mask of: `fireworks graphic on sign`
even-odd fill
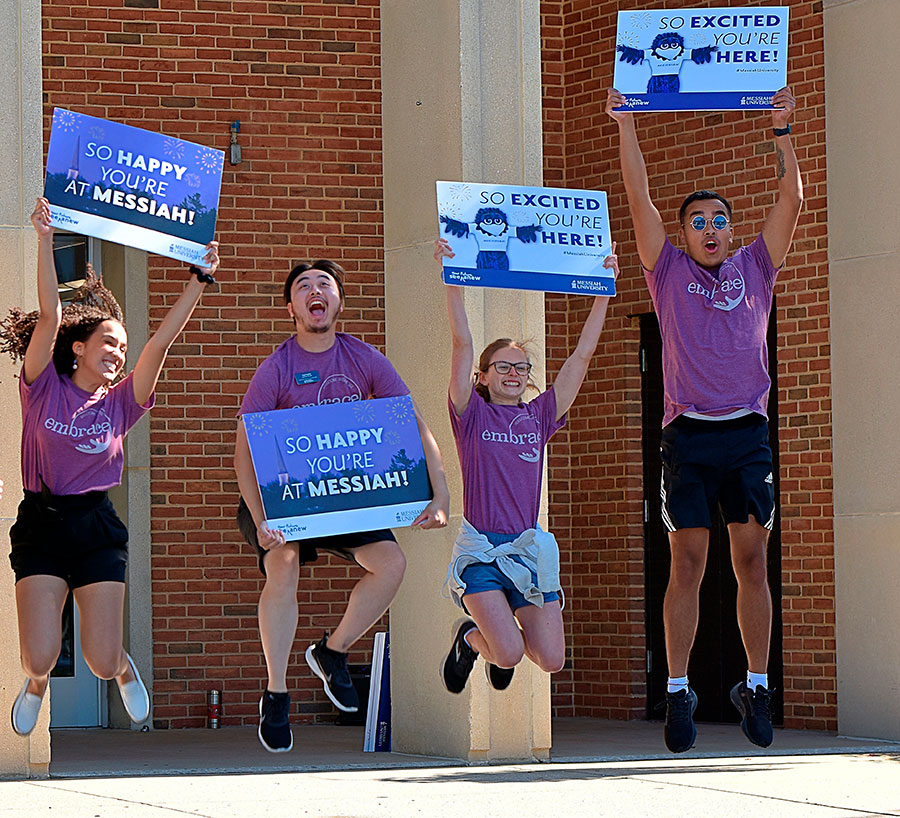
[[[710,44],[709,43],[706,37],[700,32],[691,32],[687,38],[687,45],[690,49],[704,47]]]
[[[291,434],[298,434],[301,430],[299,420],[295,417],[284,418],[281,424],[281,431]]]
[[[352,409],[355,419],[359,423],[369,423],[374,422],[374,408],[366,400],[357,402],[353,405]]]
[[[222,155],[214,151],[207,149],[203,149],[198,156],[198,162],[203,170],[208,173],[220,169],[222,165]]]
[[[184,143],[180,140],[173,138],[165,138],[163,146],[163,151],[165,155],[174,159],[179,160],[183,158],[184,152]]]
[[[201,185],[201,178],[196,174],[191,173],[185,175],[185,181],[187,185],[191,188],[199,188]]]
[[[642,12],[638,13],[635,13],[630,16],[630,23],[634,28],[647,29],[649,28],[652,22],[651,16],[649,12]]]
[[[449,197],[451,200],[462,201],[466,201],[470,198],[472,191],[471,185],[467,184],[453,184],[449,186]]]
[[[386,406],[386,412],[389,418],[399,425],[404,425],[410,422],[415,417],[410,400],[406,398],[391,399]]]
[[[105,130],[101,127],[95,125],[90,128],[88,132],[92,138],[98,140],[102,140],[106,137]]]
[[[385,435],[388,444],[395,446],[399,445],[401,442],[401,437],[396,430],[391,430]]]
[[[68,133],[72,133],[78,130],[80,115],[74,113],[70,111],[58,109],[54,114],[54,126],[59,129]]]
[[[271,422],[269,418],[261,414],[253,413],[255,414],[248,414],[243,416],[246,429],[249,435],[257,436],[261,436],[271,431],[272,427]]]
[[[461,221],[465,220],[463,216],[464,209],[468,204],[473,193],[471,184],[453,184],[448,187],[448,195],[444,203],[445,211],[442,215],[446,215],[454,219]]]

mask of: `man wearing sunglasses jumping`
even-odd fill
[[[775,278],[790,248],[803,199],[802,181],[789,133],[796,102],[787,87],[774,94],[772,120],[779,194],[755,240],[731,253],[733,234],[731,205],[719,194],[703,190],[690,194],[681,206],[679,236],[686,250],[677,250],[668,239],[660,213],[651,200],[648,178],[632,115],[624,109],[625,97],[611,88],[605,110],[619,125],[621,167],[640,259],[659,321],[663,346],[664,412],[662,442],[662,514],[670,539],[671,569],[664,605],[668,679],[665,741],[670,752],[689,751],[697,737],[693,717],[698,699],[687,683],[688,662],[699,619],[699,590],[705,568],[712,516],[719,508],[728,527],[733,567],[738,582],[737,617],[748,662],[748,676],[731,689],[731,700],[742,715],[742,730],[752,743],[765,747],[773,741],[767,671],[773,605],[766,578],[766,547],[776,508],[766,414],[770,380],[767,368],[766,334]]]

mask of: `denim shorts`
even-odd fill
[[[463,607],[467,595],[494,590],[503,591],[513,611],[531,604],[517,588],[510,578],[501,571],[494,562],[490,563],[475,563],[468,566],[462,572],[461,579],[466,587],[463,597]],[[520,535],[514,534],[502,534],[491,532],[480,532],[495,546],[511,542]],[[561,598],[556,591],[543,593],[544,602],[556,601]],[[509,557],[520,564],[525,565],[524,560],[517,554]],[[537,585],[537,573],[532,571],[532,582]]]

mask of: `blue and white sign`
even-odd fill
[[[448,240],[456,257],[443,259],[443,280],[446,284],[615,296],[615,273],[602,265],[612,248],[606,194],[598,191],[437,181],[437,198],[440,235]]]
[[[51,204],[51,222],[54,227],[127,245],[193,264],[201,264],[207,243],[214,237],[225,152],[125,125],[58,108],[53,113],[44,194]]]
[[[412,399],[407,396],[245,414],[242,416],[269,529],[281,529],[289,541],[353,532],[410,525],[433,498]]]
[[[788,32],[789,8],[773,6],[750,8],[733,7],[626,11],[618,11],[614,87],[627,98],[626,107],[634,111],[722,110],[772,109],[772,96],[787,83]]]

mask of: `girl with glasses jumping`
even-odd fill
[[[578,394],[603,327],[609,296],[596,297],[575,349],[560,370],[552,386],[529,402],[523,402],[532,366],[525,346],[506,337],[494,341],[481,352],[473,383],[474,351],[461,287],[446,286],[452,342],[449,412],[463,474],[464,518],[454,546],[447,579],[454,600],[469,616],[456,628],[453,642],[442,668],[443,683],[452,694],[462,692],[479,653],[485,660],[486,677],[493,688],[501,691],[510,685],[515,667],[525,655],[546,672],[560,671],[565,661],[565,643],[561,611],[558,546],[553,535],[537,527],[546,441],[565,423],[565,415]],[[435,261],[455,256],[446,239],[435,241]],[[615,246],[603,265],[618,276]]]

